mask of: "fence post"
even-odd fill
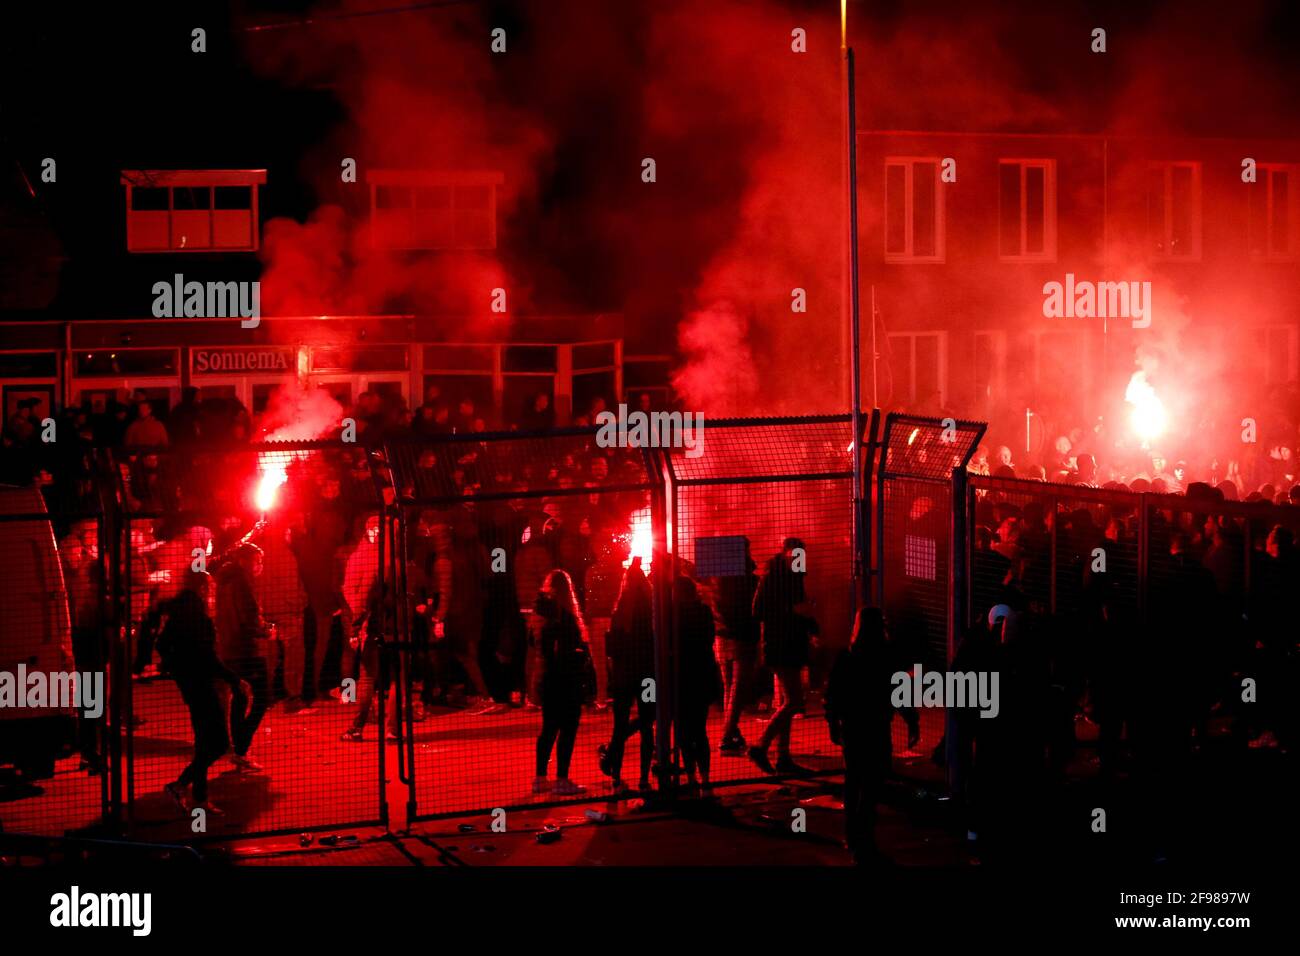
[[[854,602],[854,612],[865,601],[870,601],[874,577],[879,574],[879,568],[872,565],[872,535],[873,525],[871,508],[875,455],[878,444],[878,431],[880,419],[880,409],[874,408],[870,416],[865,443],[861,434],[854,437],[854,452],[862,458],[862,471],[860,483],[855,483],[854,518],[856,572],[858,577],[855,587]]]
[[[105,618],[101,621],[101,637],[109,699],[109,712],[102,739],[105,750],[104,789],[107,819],[119,830],[123,823],[123,785],[124,777],[122,735],[125,717],[123,683],[129,684],[130,679],[123,653],[122,604],[124,597],[119,546],[121,514],[115,493],[116,483],[113,479],[114,462],[111,453],[103,450],[94,456],[100,516],[97,529],[104,595],[100,608]]]
[[[952,512],[951,551],[949,563],[949,590],[950,598],[947,634],[946,664],[950,669],[966,627],[965,613],[968,578],[967,560],[968,556],[967,519],[968,478],[965,466],[952,469]],[[959,792],[956,716],[952,707],[945,710],[945,759],[947,784],[951,793]]]
[[[1141,493],[1139,497],[1138,571],[1138,614],[1140,623],[1145,624],[1147,618],[1150,553],[1149,536],[1150,527],[1149,520],[1148,493]]]
[[[668,797],[675,796],[674,787],[672,731],[675,708],[676,665],[675,638],[675,605],[672,599],[672,587],[675,574],[676,550],[668,540],[668,514],[671,506],[676,530],[676,488],[667,454],[646,453],[647,467],[655,478],[651,498],[653,600],[652,605],[655,654],[656,752],[659,794]]]
[[[892,421],[892,416],[886,419],[883,435],[880,442],[880,454],[876,485],[876,548],[878,567],[876,586],[876,604],[883,610],[885,606],[885,513],[887,454]]]
[[[1058,542],[1059,544],[1058,531],[1060,515],[1059,500],[1055,494],[1048,498],[1048,505],[1051,510],[1051,517],[1049,569],[1049,613],[1055,615],[1057,611]]]

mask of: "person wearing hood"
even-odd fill
[[[166,785],[165,790],[183,811],[199,807],[211,814],[220,814],[220,810],[208,802],[208,770],[230,747],[226,717],[218,690],[220,683],[228,684],[234,701],[251,701],[253,695],[251,687],[221,661],[216,649],[216,629],[208,611],[211,576],[204,572],[187,572],[182,590],[166,604],[166,621],[158,640],[158,648],[165,670],[174,681],[189,712],[194,735],[194,756],[175,781]],[[192,786],[191,799],[187,803],[185,789]]]
[[[244,543],[236,551],[232,560],[225,564],[218,573],[217,632],[219,654],[241,678],[241,685],[251,689],[251,699],[242,699],[237,695],[231,704],[230,723],[234,765],[242,773],[259,773],[264,769],[247,755],[269,702],[268,668],[262,648],[267,632],[254,589],[254,579],[264,570],[263,550],[250,543]]]

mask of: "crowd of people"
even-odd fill
[[[1159,450],[1141,449],[1119,458],[1098,457],[1083,433],[1076,429],[1071,435],[1058,435],[1048,454],[1019,456],[1007,445],[998,446],[990,453],[988,446],[978,446],[967,468],[972,473],[1001,478],[1018,478],[1154,494],[1183,494],[1195,483],[1215,490],[1222,500],[1264,501],[1279,504],[1300,504],[1300,472],[1292,446],[1283,442],[1252,459],[1212,456],[1194,468],[1184,459],[1171,460]]]
[[[250,449],[251,422],[242,407],[190,391],[162,424],[146,398],[98,417],[77,409],[64,419],[77,441],[41,442],[32,421],[6,423],[2,481],[40,486],[54,508],[78,670],[102,670],[103,571],[99,523],[75,519],[69,499],[92,507],[100,484],[93,447],[112,444],[128,520],[127,597],[132,670],[138,680],[172,680],[194,728],[194,758],[167,790],[180,805],[214,810],[207,791],[208,770],[227,753],[240,774],[257,774],[256,731],[272,708],[305,716],[324,708],[353,707],[343,743],[364,742],[379,689],[394,677],[383,643],[409,637],[409,715],[389,706],[385,736],[402,740],[404,722],[535,710],[539,719],[532,790],[564,796],[586,792],[571,763],[584,714],[607,709],[613,720],[596,758],[612,792],[654,786],[656,751],[654,599],[634,537],[649,508],[644,476],[638,456],[579,435],[556,436],[544,454],[506,458],[470,436],[489,430],[470,399],[445,404],[434,390],[413,414],[386,396],[364,392],[352,412],[359,440],[309,452]],[[1294,525],[1230,517],[1217,506],[1229,499],[1298,504],[1300,487],[1285,469],[1251,492],[1230,473],[1213,484],[1158,455],[1131,476],[1107,470],[1065,436],[1045,465],[1020,466],[1009,448],[979,449],[970,466],[976,473],[1185,495],[1180,507],[1162,500],[1147,526],[1148,619],[1166,624],[1146,629],[1124,567],[1137,565],[1141,521],[1130,497],[1053,511],[1032,494],[995,488],[977,492],[971,569],[973,606],[982,614],[952,667],[1003,674],[1002,717],[996,721],[958,719],[955,734],[972,834],[1006,831],[1008,796],[1065,772],[1082,720],[1096,723],[1102,773],[1140,766],[1158,793],[1177,759],[1204,740],[1209,720],[1223,717],[1244,747],[1291,746],[1295,721],[1274,689],[1259,708],[1241,706],[1242,675],[1293,687],[1295,650],[1286,600],[1300,580]],[[748,759],[765,773],[796,774],[790,730],[805,708],[807,672],[820,632],[794,559],[805,543],[791,536],[759,566],[749,555],[727,575],[700,578],[686,565],[672,584],[676,624],[674,735],[688,784],[708,788],[714,755]],[[911,665],[875,608],[858,615],[851,648],[837,657],[826,682],[826,720],[845,755],[850,844],[861,857],[872,854],[871,821],[892,751],[890,723],[900,715],[917,743],[916,714],[889,706],[884,677]],[[392,444],[397,487],[375,482],[377,440],[446,434],[459,440]],[[77,747],[91,769],[103,769],[95,721],[81,721]],[[513,424],[526,431],[555,425],[544,394]],[[252,489],[274,469],[284,471],[271,505],[256,506]],[[746,707],[769,711],[760,738],[746,741],[740,723]],[[380,517],[385,504],[405,510],[404,541]],[[709,741],[708,716],[715,704],[723,717],[720,740]],[[381,575],[382,549],[396,546],[402,558]],[[1177,690],[1154,697],[1142,689],[1158,678]]]
[[[1082,724],[1095,734],[1097,767],[1105,779],[1131,771],[1144,788],[1155,843],[1164,838],[1164,813],[1192,754],[1220,737],[1242,748],[1285,751],[1296,745],[1295,694],[1299,672],[1292,599],[1300,582],[1300,512],[1263,490],[1258,508],[1227,513],[1223,488],[1188,481],[1181,498],[1152,498],[1143,524],[1139,501],[1130,495],[1099,498],[1004,487],[976,491],[970,605],[978,615],[952,666],[954,670],[998,670],[1002,676],[1002,711],[997,721],[962,720],[960,757],[969,772],[973,833],[1006,837],[1016,830],[1013,808],[1024,806],[1018,795],[1061,777],[1075,752]]]
[[[98,509],[95,485],[94,448],[229,449],[268,439],[266,417],[255,415],[235,396],[203,394],[199,387],[187,386],[177,404],[168,408],[143,390],[135,390],[126,402],[114,399],[102,407],[69,406],[49,414],[52,428],[44,425],[37,399],[23,399],[0,428],[0,484],[39,486],[51,510],[88,513]],[[492,431],[544,431],[557,427],[556,411],[550,393],[541,389],[511,411],[483,405],[470,395],[444,396],[441,385],[429,384],[422,402],[413,409],[399,392],[362,391],[349,408],[339,407],[336,421],[323,422],[315,434],[295,433],[293,439],[328,437],[340,433],[343,419],[355,421],[357,443],[365,445],[442,435],[482,433]],[[598,395],[574,410],[568,423],[574,426],[590,425],[607,406],[606,398]],[[636,407],[649,412],[654,403],[649,392],[635,396]],[[158,457],[146,454],[139,459],[141,469],[149,469]]]
[[[540,719],[533,790],[566,795],[585,792],[570,770],[582,714],[609,710],[613,727],[596,756],[612,790],[653,787],[656,709],[652,589],[642,565],[649,547],[634,543],[638,523],[648,531],[648,492],[619,490],[646,484],[638,452],[597,446],[592,435],[555,436],[544,454],[506,456],[474,439],[392,445],[397,487],[375,487],[374,447],[362,441],[314,449],[269,451],[169,435],[173,452],[125,447],[114,457],[127,517],[125,587],[133,674],[138,681],[173,680],[194,727],[194,759],[168,790],[182,805],[211,807],[206,772],[226,753],[241,775],[265,772],[255,753],[258,727],[269,712],[309,716],[322,708],[353,707],[343,742],[364,742],[381,675],[391,681],[381,644],[410,635],[410,720],[536,710]],[[707,788],[713,757],[706,724],[712,704],[723,704],[725,728],[719,751],[771,771],[795,772],[790,745],[792,721],[804,709],[803,684],[817,625],[804,606],[803,577],[791,570],[793,552],[803,544],[792,537],[762,570],[747,556],[739,576],[696,579],[688,566],[674,586],[678,641],[675,731],[687,780]],[[73,615],[78,666],[103,666],[95,617],[103,591],[100,527],[94,520],[57,521],[69,599],[84,611]],[[380,538],[392,528],[379,517],[385,503],[405,509],[403,557],[381,576]],[[761,740],[747,743],[740,733],[741,708],[758,706],[772,713]],[[254,491],[268,471],[284,472],[271,504],[259,511]],[[80,744],[86,763],[102,767],[91,726]],[[395,741],[405,732],[394,706],[382,734]],[[626,745],[639,737],[631,767],[624,771]]]

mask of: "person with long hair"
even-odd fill
[[[707,722],[710,706],[721,697],[721,680],[713,653],[715,622],[713,608],[700,597],[696,581],[681,574],[674,582],[674,594],[678,617],[678,649],[679,696],[677,712],[677,731],[684,769],[693,788],[697,782],[707,796],[710,786],[710,746],[707,734]]]
[[[540,793],[550,790],[557,795],[573,795],[585,792],[586,788],[569,779],[569,770],[578,730],[583,699],[583,680],[587,667],[587,646],[586,629],[570,577],[564,570],[556,569],[549,573],[533,607],[540,623],[539,642],[543,660],[541,685],[542,727],[536,743],[536,774],[532,792]],[[553,787],[547,775],[552,748],[556,756],[556,779]]]
[[[612,787],[616,791],[626,789],[621,776],[626,741],[634,734],[640,733],[640,790],[650,789],[650,770],[654,753],[655,701],[644,682],[655,678],[651,587],[638,557],[634,557],[625,573],[606,638],[606,647],[610,665],[609,690],[612,699],[613,725],[610,743],[598,746],[600,770],[612,779]],[[630,711],[635,702],[637,719],[630,719]]]

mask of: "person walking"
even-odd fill
[[[226,717],[218,690],[221,681],[229,685],[234,701],[252,701],[252,689],[238,675],[221,661],[216,650],[216,628],[208,612],[211,576],[204,572],[189,571],[179,594],[166,604],[166,621],[158,640],[158,649],[164,668],[175,682],[189,713],[194,736],[194,755],[177,779],[163,788],[182,810],[202,809],[208,814],[217,815],[223,812],[208,799],[208,770],[230,747]],[[186,787],[191,788],[190,800],[186,799]]]
[[[263,767],[248,756],[254,737],[269,704],[269,674],[263,650],[267,632],[253,586],[254,579],[263,572],[264,562],[262,549],[250,543],[243,543],[236,551],[231,562],[218,571],[217,632],[219,653],[241,680],[241,688],[251,689],[251,698],[246,700],[238,697],[231,701],[230,730],[233,752],[232,760],[240,774],[262,773]]]
[[[598,747],[599,765],[603,773],[612,778],[612,787],[617,792],[626,786],[621,776],[626,742],[633,734],[640,734],[639,786],[643,791],[650,788],[650,770],[654,754],[655,695],[647,693],[646,680],[654,680],[655,673],[651,587],[638,557],[634,557],[624,575],[621,590],[615,605],[605,643],[609,661],[609,686],[613,723],[610,741]],[[636,719],[629,717],[634,704],[636,709]]]
[[[564,570],[557,569],[550,572],[533,607],[540,620],[539,642],[543,660],[543,672],[541,680],[542,727],[536,743],[536,771],[533,793],[541,793],[550,790],[557,795],[577,795],[587,789],[569,778],[569,770],[581,715],[584,674],[588,665],[585,627],[569,575]],[[553,787],[547,775],[552,749],[556,759],[556,779]]]
[[[754,597],[754,616],[761,623],[763,660],[775,674],[781,703],[770,719],[758,744],[749,748],[748,757],[766,773],[797,774],[804,770],[793,761],[790,752],[791,725],[795,714],[803,710],[802,670],[809,662],[810,639],[818,632],[816,621],[799,610],[805,602],[804,574],[799,559],[805,557],[803,542],[794,537],[785,539],[782,550],[771,558]],[[778,757],[775,768],[768,758],[768,750],[775,741]]]
[[[710,706],[720,698],[721,683],[713,652],[715,629],[713,609],[700,597],[696,582],[688,576],[678,576],[673,584],[677,616],[679,696],[677,714],[677,735],[689,786],[699,785],[707,796],[710,791],[710,748],[707,732],[707,722]]]

